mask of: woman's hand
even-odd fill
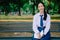
[[[42,37],[41,33],[35,33],[34,38],[41,39]]]
[[[37,35],[40,40],[42,37],[41,33],[38,33]]]

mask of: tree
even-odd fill
[[[20,11],[21,7],[24,7],[22,6],[30,0],[12,0],[14,1],[11,0],[12,3],[17,4],[18,9],[20,17],[21,15],[21,9]]]
[[[48,0],[51,4],[51,2],[54,3],[49,6],[53,5],[51,6],[53,6],[52,9],[55,10],[57,10],[60,14],[60,0]]]
[[[9,15],[8,14],[10,10],[9,7],[10,9],[10,3],[14,5],[18,5],[17,6],[19,12],[20,17],[21,15],[21,9],[20,11],[21,7],[24,7],[22,6],[30,0],[7,0],[9,1],[5,0],[0,0],[0,6],[3,6],[3,11],[5,11],[5,15]],[[14,9],[15,9],[15,8],[14,7]]]
[[[8,8],[9,4],[9,0],[8,1],[6,0],[0,0],[0,6],[3,6],[4,9],[3,10],[5,13],[5,15],[8,15],[9,12]]]

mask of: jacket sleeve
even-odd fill
[[[46,26],[46,28],[44,30],[44,35],[46,35],[50,29],[50,22],[51,24],[50,19],[50,15],[47,15]]]
[[[37,21],[36,16],[34,16],[33,19],[33,30],[35,33],[39,33],[39,32],[36,25],[36,19]]]

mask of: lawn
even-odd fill
[[[31,15],[22,15],[22,16],[10,15],[11,16],[0,15],[0,20],[32,20],[33,18],[33,16]],[[56,15],[51,15],[51,19],[54,20],[60,20],[60,14],[58,15],[54,14]]]

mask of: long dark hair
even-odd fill
[[[43,2],[40,2],[37,4],[42,3],[44,7],[44,18],[42,19],[46,20],[47,18],[47,11],[45,10],[45,6]]]

